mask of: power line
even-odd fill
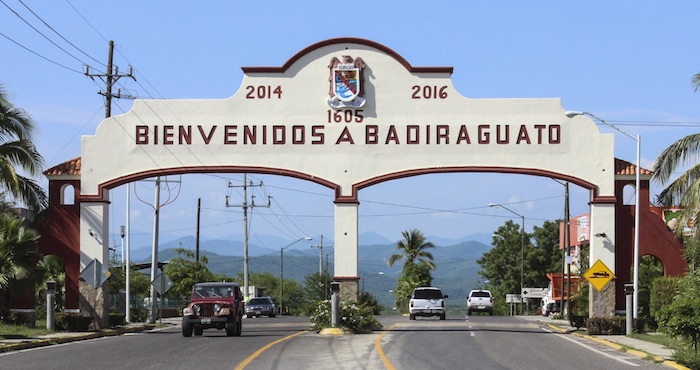
[[[20,19],[31,28],[43,37],[52,44],[62,51],[82,64],[87,65],[87,64],[54,42],[26,20],[13,9],[4,2],[4,0],[0,0],[0,2],[12,12]]]
[[[17,0],[28,10],[47,27],[51,30],[62,39],[79,51],[86,56],[96,62],[106,67],[106,65],[88,54],[74,44],[63,36],[45,21],[30,8],[21,0]]]
[[[14,40],[8,36],[0,32],[0,36],[1,36],[20,47],[42,59],[53,64],[63,68],[72,72],[73,72],[81,74],[84,72],[69,67],[59,63],[44,56],[34,51]]]

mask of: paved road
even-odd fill
[[[226,337],[223,331],[207,330],[202,337],[182,338],[179,327],[141,333],[97,339],[4,354],[0,355],[0,369],[276,369],[515,369],[562,369],[661,369],[665,367],[587,340],[570,335],[550,332],[538,324],[512,317],[472,316],[468,319],[455,317],[443,321],[432,318],[419,318],[412,322],[405,317],[379,317],[387,330],[365,335],[352,335],[329,336],[306,331],[309,326],[307,318],[288,317],[245,319],[242,337]]]

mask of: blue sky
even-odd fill
[[[642,166],[649,169],[664,148],[700,127],[700,94],[694,93],[689,79],[700,70],[700,51],[697,47],[699,2],[611,1],[568,2],[558,1],[438,1],[430,2],[402,1],[333,3],[317,1],[294,2],[284,1],[249,2],[129,1],[114,3],[82,0],[35,2],[3,0],[0,9],[0,80],[14,105],[26,109],[40,127],[37,146],[50,167],[80,155],[80,136],[93,134],[104,115],[103,98],[96,93],[104,87],[81,74],[86,63],[97,72],[104,72],[109,40],[116,42],[114,62],[124,74],[132,64],[138,82],[122,77],[118,85],[122,92],[141,98],[220,99],[236,94],[241,84],[243,66],[278,66],[307,46],[325,39],[350,36],[372,40],[393,49],[414,66],[454,66],[453,81],[460,93],[470,98],[561,98],[564,109],[590,112],[642,139]],[[360,192],[360,233],[372,231],[392,240],[401,239],[401,231],[416,227],[428,235],[456,238],[475,233],[490,234],[508,219],[521,220],[503,209],[489,208],[488,203],[500,203],[526,217],[526,231],[545,221],[563,217],[563,187],[550,179],[502,174],[452,174],[423,176],[384,183]],[[302,181],[280,177],[251,175],[249,179],[266,186],[256,189],[259,204],[266,194],[274,197],[270,208],[256,208],[250,218],[251,243],[260,235],[274,235],[290,241],[306,236],[333,238],[333,198],[330,190]],[[242,202],[240,190],[227,184],[241,185],[241,174],[184,176],[181,183],[172,183],[171,202],[161,210],[161,233],[168,235],[195,235],[197,197],[202,199],[202,235],[209,238],[242,233],[242,209],[224,206],[226,194],[234,205]],[[132,196],[132,226],[134,234],[149,235],[152,221],[153,182],[135,184],[141,202]],[[114,232],[125,222],[124,188],[112,191],[111,225]],[[616,157],[635,162],[635,140],[616,133]],[[572,186],[571,215],[587,212],[588,192]],[[113,116],[129,110],[133,102],[124,98],[113,103]],[[658,194],[660,187],[654,184],[652,194]],[[603,125],[602,132],[614,132]]]

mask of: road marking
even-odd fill
[[[473,337],[475,337],[475,332],[470,332],[470,336]]]
[[[383,336],[390,331],[396,327],[396,325],[392,325],[390,328],[380,334],[375,341],[375,348],[382,362],[387,370],[395,370],[395,367],[393,365],[384,353],[380,342]]]
[[[235,369],[238,370],[242,370],[261,354],[268,349],[277,344],[284,341],[295,337],[308,332],[307,329],[288,336],[282,338],[272,342],[264,346],[255,352],[239,364]]]
[[[592,351],[605,356],[626,364],[632,366],[639,367],[640,365],[634,363],[615,356],[609,354],[605,352],[598,350],[580,342],[568,337],[564,335],[561,335],[562,338],[570,341]],[[543,330],[550,333],[555,333],[550,330],[545,328],[540,328]]]

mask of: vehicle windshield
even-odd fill
[[[234,295],[233,288],[231,285],[197,285],[194,289],[193,296],[199,298],[215,298],[230,297]]]
[[[414,291],[414,298],[419,299],[438,299],[442,298],[442,294],[440,290],[432,289],[428,290],[418,290]]]
[[[270,300],[265,298],[253,298],[252,300],[251,298],[248,304],[251,305],[262,305],[271,304]]]

